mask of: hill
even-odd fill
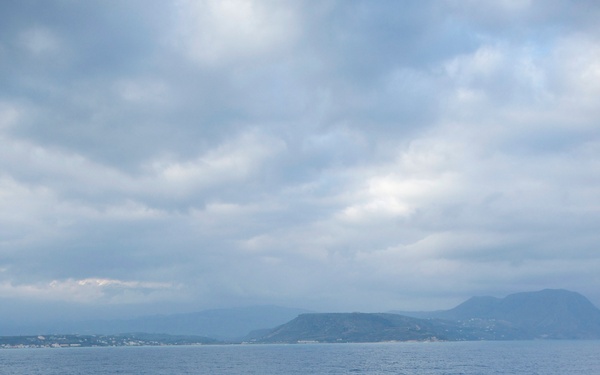
[[[401,340],[418,340],[433,339],[435,332],[427,321],[391,314],[343,313],[317,313],[315,314],[302,314],[290,322],[271,331],[258,341],[263,342],[308,342],[312,341],[325,342],[359,342]]]
[[[219,309],[183,314],[144,316],[135,319],[56,322],[42,326],[19,328],[19,332],[0,332],[0,335],[40,335],[63,334],[88,335],[114,335],[126,332],[143,332],[149,334],[161,334],[210,337],[220,341],[270,343],[279,342],[292,343],[308,341],[331,342],[354,342],[452,340],[595,339],[600,339],[600,310],[582,295],[571,291],[546,289],[541,291],[512,294],[504,298],[486,297],[474,297],[449,310],[429,312],[379,313],[309,313],[305,310],[271,306],[258,306],[227,309]]]
[[[584,297],[580,294],[563,290],[542,290],[544,291],[513,294],[501,299],[492,297],[474,297],[452,309],[427,313],[421,312],[411,316],[386,313],[369,314],[363,313],[303,314],[253,340],[264,343],[280,342],[285,343],[310,342],[365,342],[427,340],[507,340],[540,339],[600,339],[600,311]]]

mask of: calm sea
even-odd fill
[[[281,374],[526,374],[562,375],[567,374],[600,374],[600,341],[515,341],[509,342],[388,343],[368,344],[320,344],[200,346],[83,348],[45,349],[10,349],[0,350],[0,371],[2,375],[69,374],[133,374],[137,375],[176,374],[258,374],[262,375]]]

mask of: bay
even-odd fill
[[[0,350],[0,373],[4,375],[23,374],[39,375],[110,374],[237,374],[429,374],[433,375],[476,374],[534,374],[547,375],[580,374],[600,374],[600,341],[480,341],[476,342],[429,342],[354,344],[243,345],[136,347],[116,347],[37,349],[12,349]]]

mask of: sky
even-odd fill
[[[470,297],[559,288],[580,292],[600,307],[600,27],[600,3],[592,0],[404,1],[277,1],[273,0],[137,1],[8,0],[0,2],[0,318],[45,314],[135,315],[199,311],[204,309],[268,304],[324,311],[434,310],[451,308]]]

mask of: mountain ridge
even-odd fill
[[[451,309],[426,312],[355,313],[313,313],[307,310],[269,305],[207,310],[191,313],[143,316],[132,319],[61,322],[28,328],[19,333],[0,332],[0,335],[99,334],[118,334],[130,332],[142,332],[150,334],[187,335],[210,337],[222,342],[253,342],[260,343],[309,341],[338,342],[402,341],[415,340],[424,341],[455,340],[600,339],[600,310],[581,294],[561,289],[545,289],[540,291],[515,293],[502,298],[483,296],[472,297]]]
[[[415,316],[395,314],[373,313],[304,314],[289,322],[272,330],[254,341],[263,343],[282,342],[289,343],[306,341],[335,342],[407,341],[412,340],[426,341],[493,340],[562,339],[600,339],[600,310],[581,294],[560,289],[547,289],[537,292],[525,292],[512,294],[503,298],[489,297],[473,297],[452,309],[432,312],[418,312]]]

